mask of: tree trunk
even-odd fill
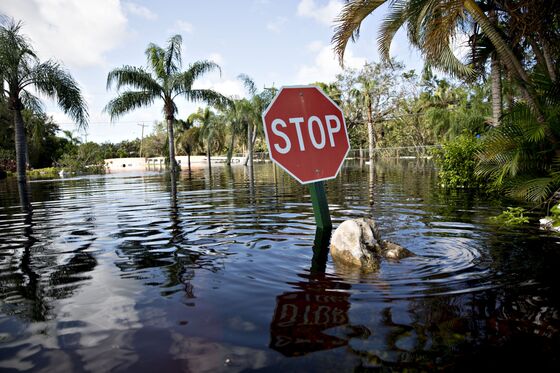
[[[248,153],[247,162],[251,172],[252,172],[253,164],[253,140],[252,125],[248,125]]]
[[[174,122],[174,118],[171,114],[167,116],[168,138],[169,150],[170,168],[170,172],[174,172],[178,171],[178,169],[175,156],[174,137],[174,127],[173,129]]]
[[[21,109],[15,108],[13,111],[13,115],[15,134],[16,161],[17,171],[17,179],[19,183],[27,183],[26,176],[27,154],[27,147],[25,131],[23,118],[22,116]]]
[[[555,83],[556,79],[555,65],[550,55],[549,46],[547,40],[543,40],[542,45],[543,43],[543,53],[546,64],[547,69],[551,80]]]
[[[369,153],[368,157],[370,162],[373,163],[375,144],[375,140],[374,127],[372,122],[368,121],[367,125],[368,133],[368,145]]]
[[[499,57],[496,51],[491,53],[491,69],[490,76],[491,74],[492,97],[492,125],[495,127],[499,125],[501,120],[502,112],[502,94],[501,75]],[[492,24],[497,27],[498,22],[496,13],[494,9],[489,10],[489,19]]]
[[[501,77],[500,64],[497,56],[495,52],[491,55],[491,72],[492,94],[492,125],[497,127],[500,123],[502,114],[502,90]]]
[[[208,168],[211,169],[211,160],[210,143],[210,136],[207,140],[207,154]]]
[[[231,135],[231,139],[230,146],[228,150],[226,163],[227,165],[231,165],[231,162],[233,154],[233,150],[235,142],[235,130],[233,130]]]
[[[535,56],[537,61],[537,65],[544,67],[542,68],[546,68],[546,62],[543,54],[542,54],[540,49],[536,41],[533,37],[528,36],[527,39]]]
[[[187,155],[188,159],[188,170],[190,174],[191,171],[191,150],[189,145],[188,147]]]
[[[467,11],[480,26],[482,30],[494,46],[500,59],[511,73],[519,88],[530,106],[534,111],[538,121],[542,123],[545,120],[535,91],[531,85],[530,80],[520,61],[515,55],[506,41],[501,37],[499,32],[479,6],[474,0],[465,0],[464,6]]]
[[[372,120],[372,112],[371,107],[368,107],[368,119],[367,126],[368,134],[369,158],[370,164],[373,164],[374,153],[375,143],[375,137],[374,128]]]

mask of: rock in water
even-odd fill
[[[378,241],[379,237],[379,232],[373,220],[364,218],[344,221],[335,231],[331,237],[330,252],[334,260],[341,264],[360,267],[365,270],[376,270],[380,264],[376,254],[381,248]]]
[[[381,255],[387,259],[400,259],[408,257],[415,256],[415,254],[403,247],[395,243],[388,241],[383,240],[381,245],[382,247]]]
[[[342,265],[355,267],[359,267],[364,271],[373,271],[379,269],[379,263],[382,258],[391,259],[399,259],[415,255],[413,253],[399,245],[389,241],[382,240],[378,228],[372,219],[361,218],[344,221],[334,232],[331,239],[330,248],[330,252],[334,261]]]

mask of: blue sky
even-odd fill
[[[153,127],[153,123],[162,119],[161,103],[155,103],[153,107],[132,112],[111,123],[107,114],[102,111],[107,102],[116,95],[116,91],[106,91],[106,76],[111,69],[124,65],[145,66],[144,50],[151,41],[162,46],[171,35],[178,33],[183,37],[183,64],[204,58],[213,60],[222,66],[222,75],[215,73],[207,75],[198,83],[198,87],[212,88],[226,95],[240,97],[246,94],[237,76],[242,73],[252,76],[259,87],[306,84],[316,81],[333,81],[340,68],[332,52],[330,42],[333,32],[333,18],[341,8],[342,1],[336,0],[162,0],[156,1],[126,0],[8,0],[0,3],[0,12],[24,22],[23,32],[29,36],[42,59],[54,58],[62,62],[80,84],[89,107],[90,123],[87,133],[87,140],[99,142],[109,141],[113,142],[140,137],[140,123],[148,124],[147,133]],[[367,61],[378,61],[376,36],[384,10],[370,17],[363,24],[359,41],[347,48],[345,64],[350,67],[360,67]],[[420,69],[422,65],[419,55],[410,48],[401,31],[393,43],[391,54],[406,64],[408,68]],[[74,124],[48,100],[44,100],[47,112],[65,129],[75,130]],[[179,118],[186,117],[201,105],[179,101]]]

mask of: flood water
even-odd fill
[[[157,372],[188,371],[320,371],[449,371],[497,370],[558,371],[560,350],[560,236],[541,232],[532,226],[510,229],[491,224],[487,219],[503,210],[509,202],[481,197],[470,191],[447,192],[439,189],[432,164],[413,160],[378,164],[372,176],[368,167],[349,162],[336,180],[326,183],[334,227],[347,218],[374,217],[385,239],[399,243],[418,255],[398,262],[383,262],[379,272],[366,274],[337,267],[321,248],[325,241],[316,234],[308,190],[269,164],[255,164],[255,180],[252,184],[243,166],[193,170],[191,177],[184,171],[174,184],[167,173],[128,173],[31,182],[32,213],[21,210],[16,183],[12,180],[0,181],[0,372],[32,370],[55,372],[106,371]]]

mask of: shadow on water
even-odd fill
[[[557,370],[560,344],[558,267],[560,263],[559,238],[528,227],[510,230],[491,225],[487,219],[501,210],[508,201],[486,199],[468,191],[447,192],[437,188],[435,171],[428,162],[404,162],[377,162],[373,165],[347,164],[337,179],[326,184],[334,226],[350,217],[374,217],[381,227],[383,236],[414,251],[418,256],[397,262],[382,262],[380,272],[367,274],[346,271],[336,267],[328,255],[329,232],[316,231],[308,190],[271,165],[254,164],[254,173],[247,167],[216,167],[175,175],[153,173],[110,175],[30,183],[33,211],[20,208],[17,185],[0,181],[0,370],[35,369],[145,371],[280,371],[410,370],[414,371],[496,369]]]

